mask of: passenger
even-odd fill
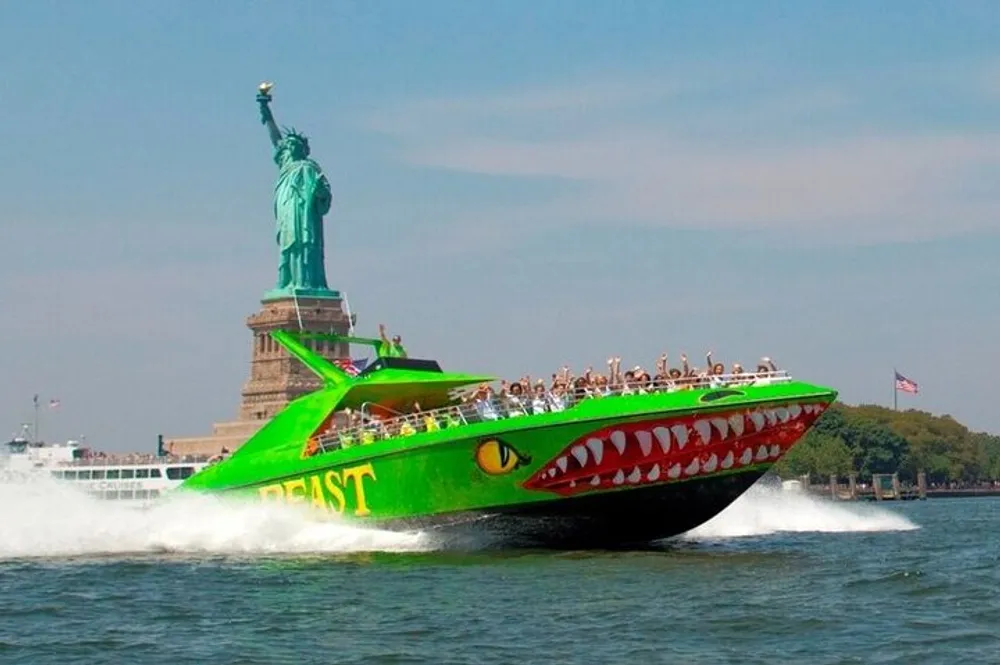
[[[401,436],[409,436],[417,433],[416,428],[412,425],[407,417],[403,417],[401,421],[400,427],[399,431]]]
[[[522,383],[518,382],[511,385],[505,397],[507,415],[512,417],[526,415],[526,411],[523,398],[524,394]]]
[[[773,382],[774,378],[774,374],[778,372],[778,369],[774,362],[768,357],[762,357],[756,368],[756,375],[754,378],[754,383],[759,384],[769,384]]]
[[[381,342],[377,350],[378,357],[393,357],[408,358],[407,353],[401,342],[401,337],[396,334],[391,340],[387,337],[384,324],[379,324],[379,331]]]
[[[566,384],[561,382],[554,384],[554,385],[549,393],[548,398],[550,406],[550,410],[553,412],[563,411],[566,407]]]
[[[445,427],[448,428],[458,427],[462,424],[459,418],[457,410],[449,410],[445,415]]]
[[[479,389],[474,397],[474,405],[481,419],[486,420],[497,420],[499,415],[493,402],[493,393],[492,388],[486,383],[480,385]]]
[[[542,379],[538,379],[533,389],[532,406],[532,413],[536,415],[548,411],[548,403],[544,382]]]
[[[712,350],[706,354],[706,359],[708,370],[708,375],[707,377],[709,385],[713,388],[718,388],[725,387],[727,384],[722,377],[725,375],[725,367],[723,363],[714,363],[712,359]]]

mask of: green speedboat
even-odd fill
[[[382,356],[354,377],[311,350],[316,340],[379,344],[379,340],[277,331],[272,336],[323,380],[323,388],[294,400],[227,459],[207,467],[184,482],[185,489],[253,497],[260,500],[304,505],[321,517],[352,520],[390,529],[437,529],[447,533],[468,530],[499,538],[505,545],[574,548],[639,546],[688,531],[717,515],[743,493],[801,438],[837,395],[832,389],[794,380],[782,371],[718,376],[710,385],[670,386],[597,395],[569,394],[564,402],[537,409],[506,409],[500,400],[462,401],[457,393],[495,377],[443,372],[436,361]]]

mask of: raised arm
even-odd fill
[[[273,84],[269,83],[262,83],[258,89],[257,101],[260,107],[261,121],[267,128],[269,136],[273,146],[276,147],[283,137],[276,124],[272,113],[269,106],[271,99],[270,91]]]

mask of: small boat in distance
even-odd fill
[[[323,387],[291,402],[230,457],[203,469],[182,484],[184,490],[231,494],[306,506],[322,517],[350,519],[388,529],[474,530],[499,537],[508,546],[575,548],[637,547],[691,530],[718,514],[751,486],[799,440],[838,395],[832,389],[795,380],[782,371],[714,376],[710,384],[665,383],[642,390],[619,390],[597,395],[571,391],[558,408],[512,409],[490,399],[464,401],[460,393],[472,385],[495,381],[494,377],[444,372],[436,361],[384,356],[353,377],[315,352],[318,343],[381,344],[378,340],[327,334],[274,331],[271,336],[323,380]]]
[[[79,441],[71,440],[61,444],[31,440],[26,425],[21,435],[13,437],[5,446],[6,450],[0,453],[0,482],[30,482],[42,476],[47,476],[98,499],[124,502],[131,506],[143,506],[180,486],[185,480],[210,463],[206,457],[179,457],[138,454],[117,455],[93,452]]]

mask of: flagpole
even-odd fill
[[[893,387],[894,388],[893,395],[893,410],[898,412],[898,386],[895,378],[896,372],[894,368],[894,372]]]
[[[34,433],[34,441],[38,443],[39,439],[39,397],[36,393],[33,398],[34,414],[34,421],[33,425]]]

